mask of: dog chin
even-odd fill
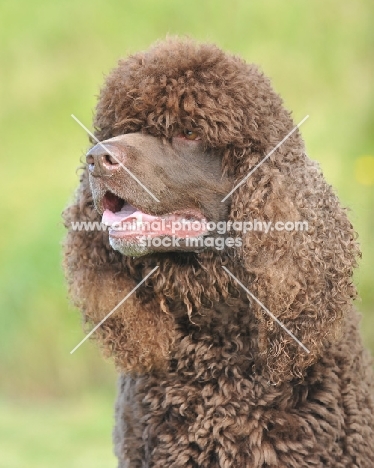
[[[174,238],[167,236],[162,236],[156,246],[152,241],[153,239],[146,238],[146,236],[132,236],[120,237],[117,233],[113,233],[113,235],[109,234],[109,243],[114,250],[119,251],[122,255],[134,257],[138,257],[161,252],[193,252],[198,253],[205,250],[200,238],[200,244],[195,242],[194,244],[183,238]]]
[[[119,251],[122,255],[127,256],[138,257],[146,255],[155,252],[146,245],[140,243],[135,239],[123,239],[109,236],[109,242],[111,246],[114,250]]]

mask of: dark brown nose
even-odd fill
[[[119,149],[113,145],[98,143],[86,154],[86,160],[91,175],[98,177],[108,177],[114,174],[121,167],[120,158],[121,157]]]

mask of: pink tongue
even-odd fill
[[[102,223],[106,225],[111,226],[115,223],[120,223],[126,220],[136,220],[141,222],[144,221],[152,221],[158,218],[151,215],[146,214],[129,204],[125,204],[121,210],[115,213],[107,209],[104,212],[102,218]]]

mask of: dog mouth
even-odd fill
[[[172,236],[183,239],[194,237],[198,237],[207,234],[207,220],[198,210],[190,209],[178,210],[174,212],[161,215],[154,215],[144,212],[140,209],[132,205],[112,192],[108,191],[104,195],[102,202],[103,215],[102,216],[102,224],[109,226],[109,234],[112,238],[132,240],[144,236],[157,237]]]

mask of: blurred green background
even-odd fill
[[[335,186],[344,204],[351,208],[351,219],[360,235],[363,257],[356,279],[361,297],[358,306],[363,313],[363,333],[366,344],[374,351],[374,289],[372,285],[374,211],[374,91],[373,87],[374,7],[372,0],[283,1],[277,0],[209,0],[72,1],[15,0],[0,2],[1,144],[1,170],[0,285],[0,468],[89,467],[111,468],[116,465],[111,446],[112,418],[116,379],[112,364],[104,361],[93,344],[87,341],[73,356],[68,353],[83,338],[79,315],[69,304],[61,268],[60,244],[64,234],[60,214],[77,184],[76,168],[87,147],[87,135],[69,116],[73,113],[90,128],[97,93],[105,75],[115,65],[119,57],[147,47],[151,42],[168,34],[187,34],[198,39],[210,41],[262,66],[298,122],[308,113],[311,118],[301,127],[310,157],[319,161],[329,182]]]

